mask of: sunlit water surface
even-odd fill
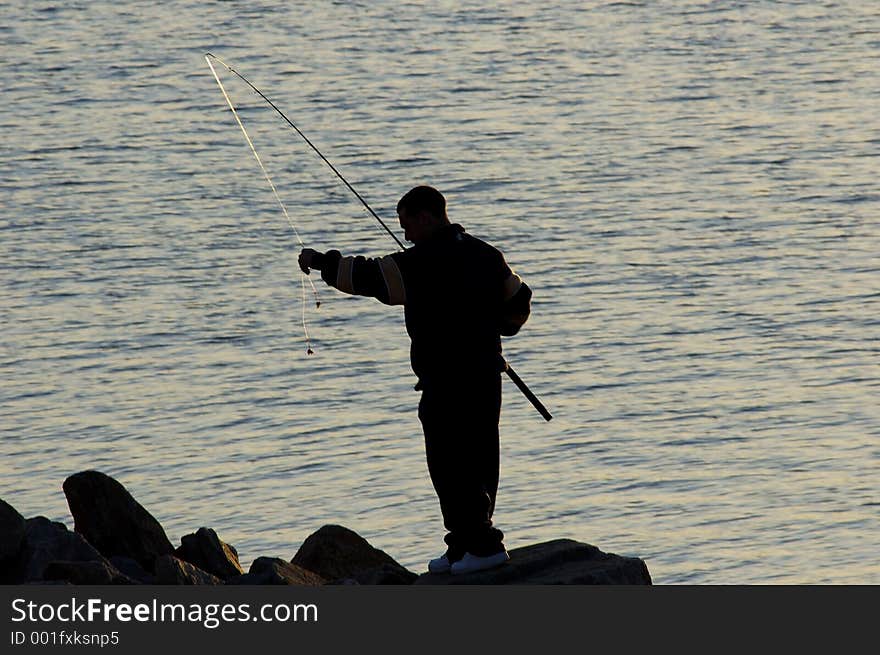
[[[45,515],[73,526],[60,483],[73,472],[94,467],[116,477],[163,523],[172,541],[206,524],[239,549],[244,565],[261,555],[291,558],[307,535],[326,523],[345,524],[416,572],[442,550],[440,513],[428,479],[400,309],[341,295],[319,283],[320,311],[307,296],[305,315],[315,354],[307,357],[297,243],[203,59],[212,50],[264,90],[396,229],[396,199],[415,183],[432,183],[447,194],[452,219],[497,245],[535,291],[532,319],[505,347],[509,360],[556,416],[548,424],[505,382],[502,476],[496,519],[510,549],[563,536],[645,559],[656,583],[879,583],[880,294],[878,156],[880,149],[880,6],[874,2],[512,2],[372,3],[28,2],[3,3],[0,192],[0,378],[0,495],[27,516]],[[379,256],[396,245],[292,130],[237,79],[222,75],[306,245]]]

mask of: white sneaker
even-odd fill
[[[470,573],[493,568],[505,563],[510,560],[510,556],[505,549],[491,556],[481,557],[466,553],[462,559],[454,563],[450,567],[452,575]]]
[[[428,571],[431,573],[445,573],[449,572],[451,568],[451,564],[446,554],[443,555],[443,556],[430,560],[428,564]]]

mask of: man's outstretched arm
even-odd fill
[[[359,256],[353,257],[343,257],[339,251],[333,250],[323,253],[305,247],[299,255],[299,267],[308,275],[313,268],[321,271],[322,279],[329,285],[345,293],[377,298],[381,302],[391,305],[403,305],[406,300],[405,288],[400,270],[392,255],[376,259]]]

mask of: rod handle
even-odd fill
[[[553,417],[546,408],[522,380],[509,364],[505,364],[505,371],[510,378],[529,401],[548,423]]]

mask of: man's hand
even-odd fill
[[[309,274],[311,269],[314,265],[315,256],[321,254],[310,248],[303,248],[298,258],[298,262],[301,269],[305,274]]]

